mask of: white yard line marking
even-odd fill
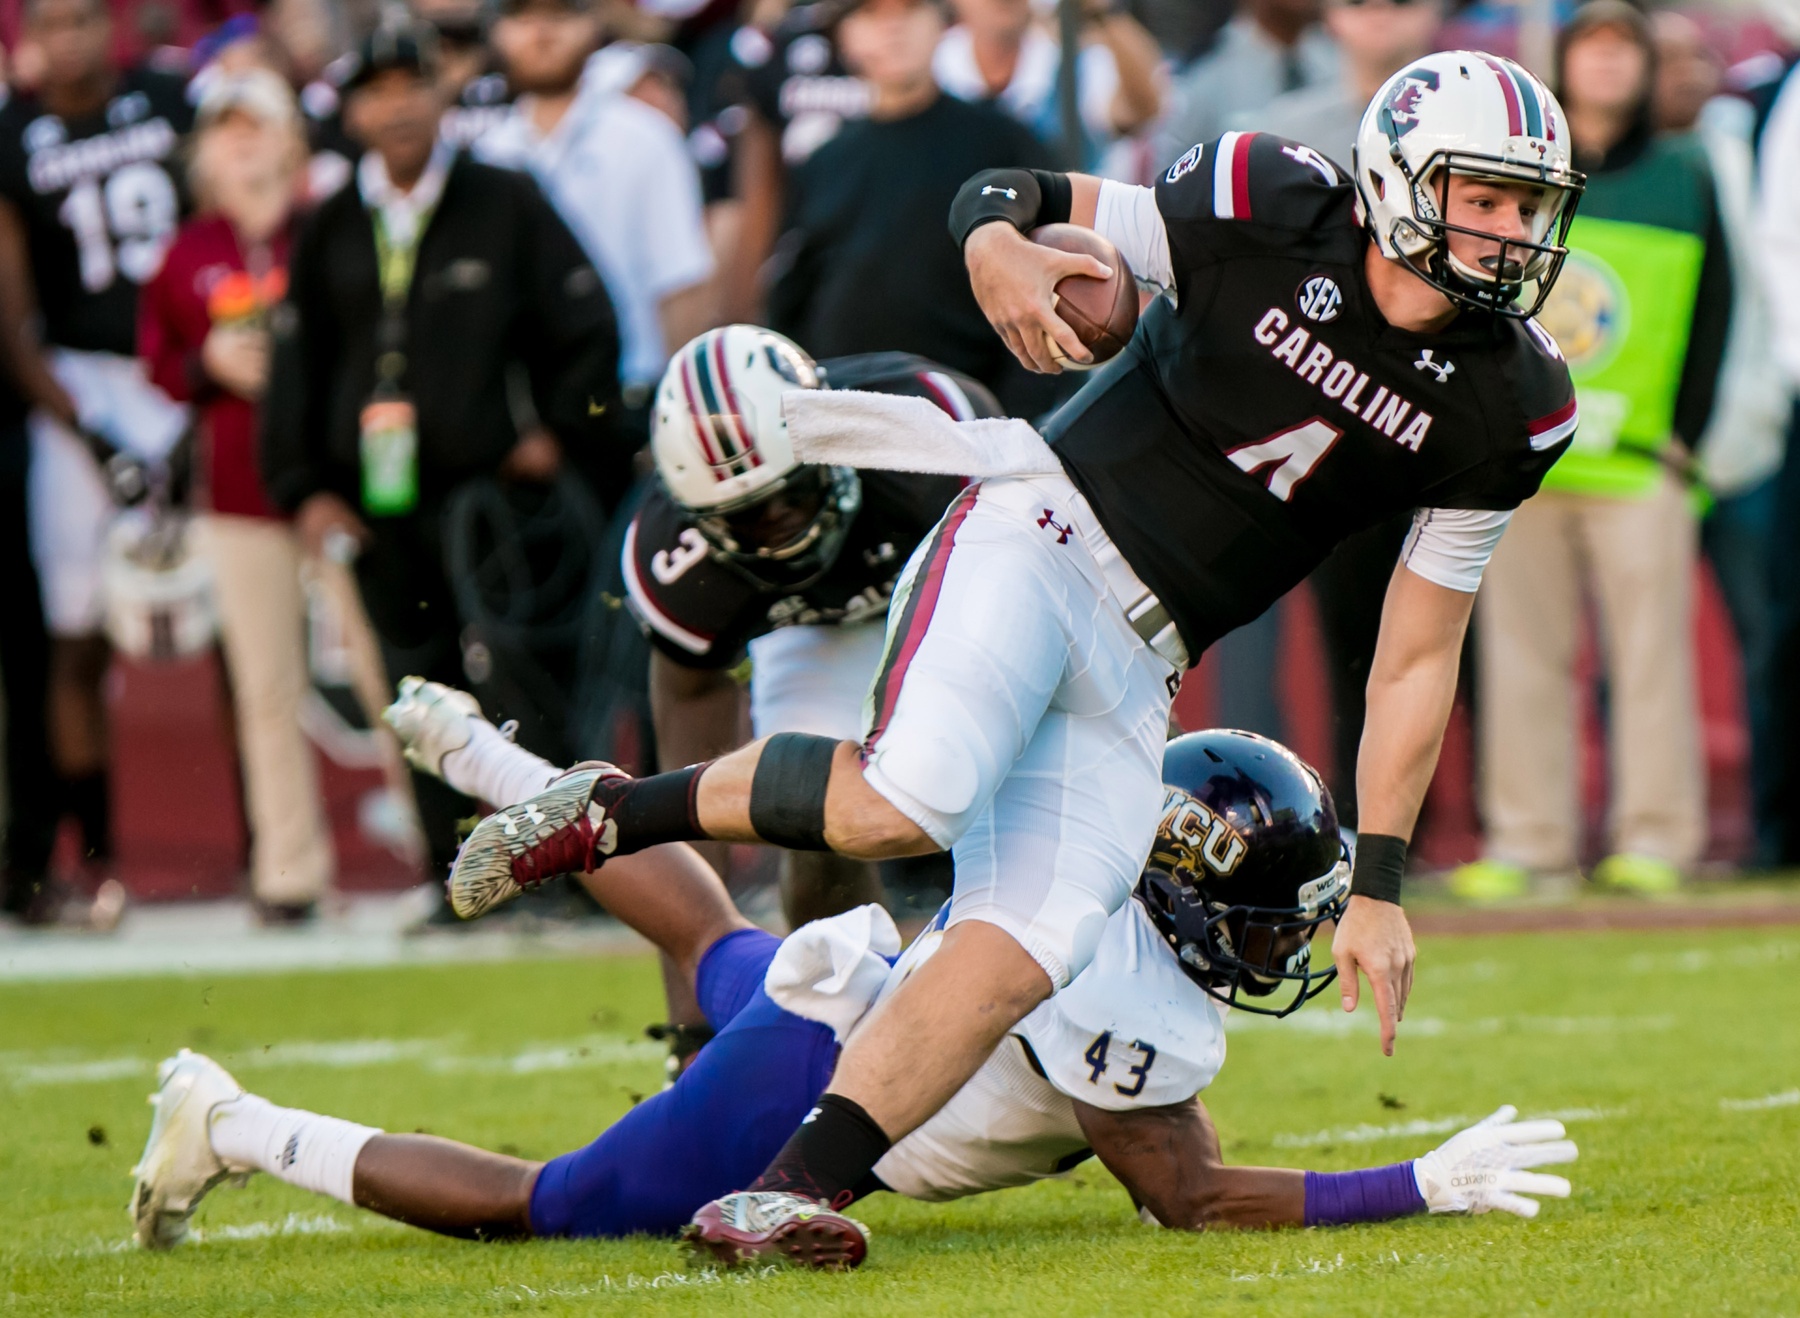
[[[284,1041],[242,1053],[218,1053],[217,1060],[234,1072],[247,1074],[266,1069],[289,1068],[359,1069],[395,1065],[420,1065],[433,1072],[524,1074],[662,1061],[667,1048],[653,1041],[588,1036],[563,1043],[532,1042],[510,1055],[462,1055],[458,1039],[379,1039],[336,1041]],[[39,1061],[27,1060],[31,1054],[13,1054],[0,1060],[0,1074],[15,1087],[101,1083],[154,1075],[155,1059],[135,1055],[78,1060],[55,1056]]]
[[[1725,1111],[1738,1112],[1756,1111],[1795,1106],[1800,1106],[1800,1088],[1795,1088],[1753,1099],[1720,1099],[1720,1108]]]
[[[1447,1035],[1494,1035],[1512,1033],[1524,1035],[1608,1035],[1623,1032],[1662,1032],[1674,1028],[1681,1019],[1671,1013],[1651,1016],[1537,1016],[1485,1017],[1460,1022],[1439,1017],[1408,1018],[1400,1027],[1403,1037],[1439,1037]],[[1236,1011],[1227,1015],[1227,1029],[1232,1032],[1274,1030],[1323,1036],[1374,1035],[1379,1027],[1374,1011],[1366,1009],[1350,1014],[1323,1008],[1311,1008],[1281,1020]]]
[[[1471,1125],[1482,1118],[1466,1115],[1455,1115],[1434,1119],[1415,1119],[1382,1125],[1368,1124],[1304,1133],[1283,1133],[1275,1135],[1270,1142],[1277,1148],[1302,1148],[1332,1145],[1369,1143],[1390,1139],[1419,1137],[1453,1132]],[[1623,1115],[1623,1109],[1614,1110],[1579,1107],[1556,1110],[1524,1116],[1519,1120],[1604,1121]]]
[[[548,1299],[583,1298],[622,1291],[655,1290],[730,1284],[747,1285],[777,1275],[783,1268],[771,1264],[758,1268],[740,1269],[725,1273],[713,1268],[704,1268],[694,1273],[664,1272],[649,1278],[632,1272],[619,1279],[604,1273],[591,1284],[534,1286],[520,1283],[495,1288],[492,1294],[496,1297],[524,1303]]]

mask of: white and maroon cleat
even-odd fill
[[[447,884],[449,902],[461,919],[475,919],[523,892],[558,876],[591,870],[617,847],[617,825],[592,798],[597,784],[606,779],[629,777],[611,765],[598,763],[573,769],[524,802],[506,807],[484,818],[464,842],[453,865]]]
[[[692,1252],[727,1267],[762,1261],[781,1262],[823,1271],[845,1271],[858,1267],[867,1255],[868,1229],[863,1224],[809,1198],[784,1192],[746,1191],[729,1195],[700,1207],[680,1237]]]

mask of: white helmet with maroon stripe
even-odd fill
[[[854,469],[803,464],[796,456],[782,410],[782,395],[789,390],[822,387],[814,361],[794,342],[765,328],[739,324],[708,331],[685,344],[671,359],[657,392],[651,444],[659,475],[673,500],[688,512],[718,555],[798,589],[799,579],[829,566],[860,503],[860,486]]]
[[[1556,99],[1540,81],[1513,61],[1480,52],[1454,51],[1426,56],[1394,75],[1374,97],[1363,116],[1353,152],[1355,182],[1365,220],[1383,255],[1402,263],[1458,303],[1520,317],[1536,314],[1568,255],[1564,241],[1586,179],[1572,168],[1568,124]],[[1454,174],[1541,186],[1547,191],[1526,238],[1502,240],[1499,251],[1476,267],[1452,255],[1448,238],[1452,231],[1486,238],[1480,231],[1447,223],[1444,213],[1449,176]],[[1535,296],[1522,300],[1526,285],[1535,285]]]

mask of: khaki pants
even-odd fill
[[[297,904],[318,900],[330,884],[334,864],[313,749],[300,725],[301,707],[310,686],[305,635],[306,605],[300,578],[301,549],[289,525],[260,518],[214,514],[202,519],[200,529],[213,569],[222,643],[234,694],[252,842],[251,881],[255,897],[269,903]]]
[[[1571,870],[1579,860],[1581,815],[1577,728],[1580,699],[1572,676],[1585,597],[1597,603],[1601,646],[1609,682],[1610,850],[1647,855],[1684,867],[1696,861],[1704,842],[1706,824],[1691,634],[1692,584],[1698,526],[1685,494],[1670,478],[1655,493],[1638,501],[1542,492],[1519,508],[1493,557],[1480,594],[1480,795],[1491,858],[1540,870]]]

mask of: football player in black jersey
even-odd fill
[[[1185,152],[1152,190],[1033,170],[992,171],[968,181],[950,215],[982,307],[1020,359],[1045,372],[1090,356],[1055,312],[1054,286],[1065,274],[1111,275],[1099,262],[1033,246],[1022,233],[1050,221],[1085,223],[1110,238],[1138,276],[1164,289],[1127,348],[1050,421],[1046,447],[1023,422],[956,423],[975,476],[902,576],[863,744],[780,734],[707,765],[639,780],[600,766],[535,796],[509,840],[452,871],[452,901],[502,900],[514,878],[695,836],[880,857],[954,847],[956,887],[941,947],[846,1043],[829,1089],[761,1178],[695,1216],[695,1243],[746,1259],[803,1254],[830,1265],[860,1258],[860,1227],[834,1210],[882,1155],[952,1096],[1010,1029],[1091,960],[1098,931],[1124,898],[1155,826],[1156,763],[1178,674],[1219,635],[1271,605],[1347,535],[1404,509],[1420,509],[1391,584],[1371,678],[1358,785],[1362,828],[1347,911],[1333,942],[1346,1011],[1355,1008],[1358,971],[1368,976],[1388,1054],[1412,978],[1413,941],[1398,902],[1406,845],[1438,755],[1474,589],[1511,510],[1532,493],[1575,429],[1574,392],[1556,344],[1529,320],[1558,273],[1581,177],[1571,169],[1566,120],[1548,89],[1515,64],[1469,51],[1420,59],[1389,81],[1364,114],[1351,174],[1305,147],[1256,133],[1233,133]],[[898,398],[794,392],[782,404],[804,457],[832,451],[814,419],[862,413],[872,442],[887,424],[887,465],[905,468],[945,427]],[[1239,820],[1216,815],[1203,846],[1224,868],[1244,852]]]
[[[880,660],[889,599],[902,567],[965,483],[960,478],[803,465],[795,457],[781,412],[781,392],[800,387],[865,390],[927,399],[958,420],[999,416],[998,404],[981,384],[907,353],[869,354],[814,363],[796,344],[770,331],[740,324],[708,332],[691,341],[672,358],[656,397],[652,446],[661,480],[626,532],[623,568],[630,604],[652,642],[651,696],[659,756],[667,766],[691,764],[739,746],[738,686],[730,671],[749,655],[752,735],[797,732],[855,741],[861,736],[863,699]],[[871,901],[882,902],[882,887],[868,864],[822,851],[784,856],[783,908],[792,927]]]
[[[141,67],[120,74],[111,65],[112,26],[105,0],[32,0],[24,11],[28,33],[45,53],[45,75],[35,92],[15,96],[0,107],[0,316],[17,336],[33,302],[41,309],[42,343],[21,340],[14,367],[32,404],[32,533],[51,637],[51,734],[67,807],[81,822],[87,856],[103,863],[109,856],[105,713],[100,684],[107,665],[100,586],[103,539],[118,495],[141,494],[143,467],[166,457],[186,427],[186,412],[147,381],[135,357],[138,287],[158,271],[183,209],[174,161],[194,116],[181,78]]]

